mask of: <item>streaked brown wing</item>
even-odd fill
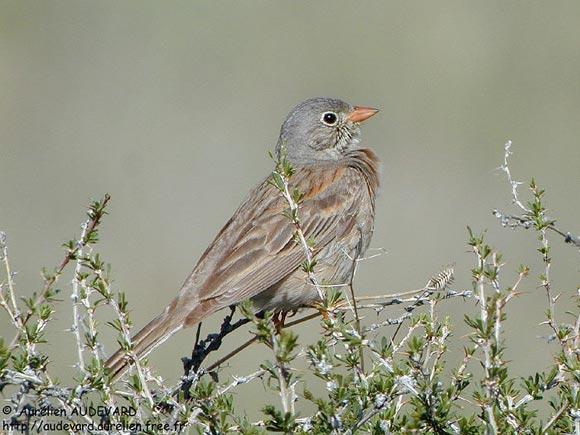
[[[254,189],[222,230],[203,256],[189,280],[195,281],[202,280],[202,286],[198,286],[200,302],[212,300],[215,306],[224,307],[241,302],[262,292],[278,282],[299,267],[305,260],[304,250],[294,239],[295,225],[281,213],[289,206],[286,201],[274,187],[266,181]],[[292,179],[295,188],[306,194],[298,213],[305,237],[315,241],[314,252],[319,251],[354,223],[356,199],[366,187],[360,177],[345,177],[348,168],[341,167],[336,169],[326,168],[297,170]]]

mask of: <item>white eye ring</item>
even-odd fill
[[[327,125],[331,126],[336,124],[338,120],[338,115],[335,113],[330,111],[328,112],[324,112],[321,117],[321,122]]]

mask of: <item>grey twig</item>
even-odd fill
[[[519,198],[517,190],[518,186],[524,184],[521,182],[515,181],[512,177],[508,162],[510,154],[512,156],[511,148],[512,142],[508,141],[504,146],[504,163],[498,168],[504,172],[511,187],[512,195],[512,203],[516,205],[519,209],[523,211],[523,215],[515,215],[503,213],[497,209],[493,210],[493,215],[500,220],[502,226],[511,228],[522,227],[526,229],[534,226],[535,222],[532,210],[525,206]],[[562,230],[555,225],[555,221],[547,222],[547,229],[556,233],[563,237],[565,242],[574,246],[580,248],[580,236],[575,236],[569,232]]]

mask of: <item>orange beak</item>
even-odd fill
[[[379,112],[379,110],[377,109],[365,107],[354,107],[352,111],[347,118],[350,122],[358,123],[362,122]]]

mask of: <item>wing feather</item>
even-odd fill
[[[306,257],[301,245],[294,240],[295,228],[293,222],[282,214],[288,205],[284,197],[266,179],[253,190],[221,231],[202,257],[180,292],[181,306],[188,307],[188,300],[196,299],[198,303],[211,302],[216,310],[251,298],[266,290],[300,267]],[[374,191],[378,185],[378,178],[371,180],[358,167],[339,166],[335,167],[298,168],[292,178],[293,187],[306,194],[299,208],[298,214],[305,237],[314,241],[314,254],[353,228],[361,200],[369,200],[369,190],[373,192],[370,196],[374,202]],[[369,153],[369,167],[374,174],[376,158]]]

